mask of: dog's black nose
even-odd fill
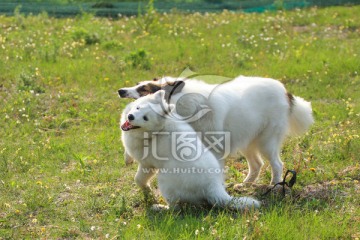
[[[129,114],[128,116],[128,120],[131,121],[135,119],[135,118],[133,114]]]
[[[122,89],[120,89],[119,88],[118,93],[120,97],[125,97],[127,91]]]

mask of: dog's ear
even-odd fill
[[[157,105],[153,108],[156,109],[157,109],[159,114],[162,116],[164,116],[168,114],[174,110],[175,109],[175,105],[173,104],[169,104],[165,101],[164,97],[166,93],[165,92],[164,90],[160,90],[158,91],[152,95],[153,99],[152,103]]]
[[[165,92],[164,90],[160,90],[156,92],[153,94],[153,96],[154,100],[159,103],[160,103],[162,102],[164,98]]]
[[[178,93],[182,91],[183,87],[185,86],[185,82],[183,81],[176,81],[171,84],[171,85],[169,84],[164,86],[163,88],[165,91],[165,101],[169,103],[172,96],[173,95]]]

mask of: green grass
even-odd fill
[[[90,239],[142,239],[146,238],[171,239],[306,239],[357,239],[360,235],[359,186],[360,118],[360,6],[251,14],[224,12],[220,14],[158,14],[113,20],[85,14],[75,18],[54,19],[45,14],[25,17],[18,13],[13,17],[0,16],[0,100],[0,239]],[[121,111],[128,101],[117,98],[117,89],[123,86],[130,86],[140,80],[166,75],[178,76],[187,66],[199,73],[234,77],[241,74],[272,77],[281,80],[291,92],[312,102],[316,122],[307,135],[286,140],[281,156],[287,169],[296,169],[299,173],[294,192],[283,200],[269,196],[264,199],[264,207],[255,212],[238,214],[226,211],[188,208],[181,212],[151,213],[133,179],[137,164],[125,167],[118,123]],[[247,173],[246,163],[242,160],[228,161],[229,170],[228,183],[240,183]],[[229,186],[228,191],[237,196],[253,194],[259,198],[262,190],[252,188],[236,191]],[[270,169],[266,164],[259,183],[266,184],[270,181]]]

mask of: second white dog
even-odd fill
[[[176,147],[171,133],[194,133],[193,128],[187,123],[183,121],[179,121],[168,110],[173,108],[165,103],[163,97],[165,91],[159,91],[156,93],[139,99],[127,106],[122,115],[121,128],[123,130],[122,139],[127,152],[131,157],[138,161],[139,165],[135,178],[135,182],[146,192],[151,191],[149,184],[149,180],[158,172],[158,185],[161,193],[171,208],[180,203],[200,204],[205,203],[221,207],[227,207],[238,210],[253,208],[258,208],[261,202],[249,197],[231,197],[226,191],[223,184],[223,172],[219,163],[211,151],[204,151],[195,159],[196,151],[186,152],[187,158],[179,158],[174,156],[173,148]],[[202,145],[200,138],[195,138],[196,144]],[[192,159],[190,162],[185,159]]]

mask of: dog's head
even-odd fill
[[[144,81],[140,82],[135,86],[126,88],[122,88],[118,90],[118,95],[119,93],[120,98],[130,98],[137,99],[141,97],[145,96],[149,94],[152,94],[162,89],[165,91],[165,98],[168,102],[170,98],[170,96],[180,92],[185,85],[185,82],[182,80],[177,80],[174,78],[168,77],[164,77],[160,79],[155,78],[151,81]]]
[[[121,129],[124,131],[128,131],[136,129],[139,129],[143,131],[159,131],[162,129],[164,122],[164,116],[170,112],[173,107],[167,104],[164,100],[165,91],[161,90],[154,94],[142,97],[131,103],[130,109],[126,114],[123,121],[124,121],[121,125]]]

